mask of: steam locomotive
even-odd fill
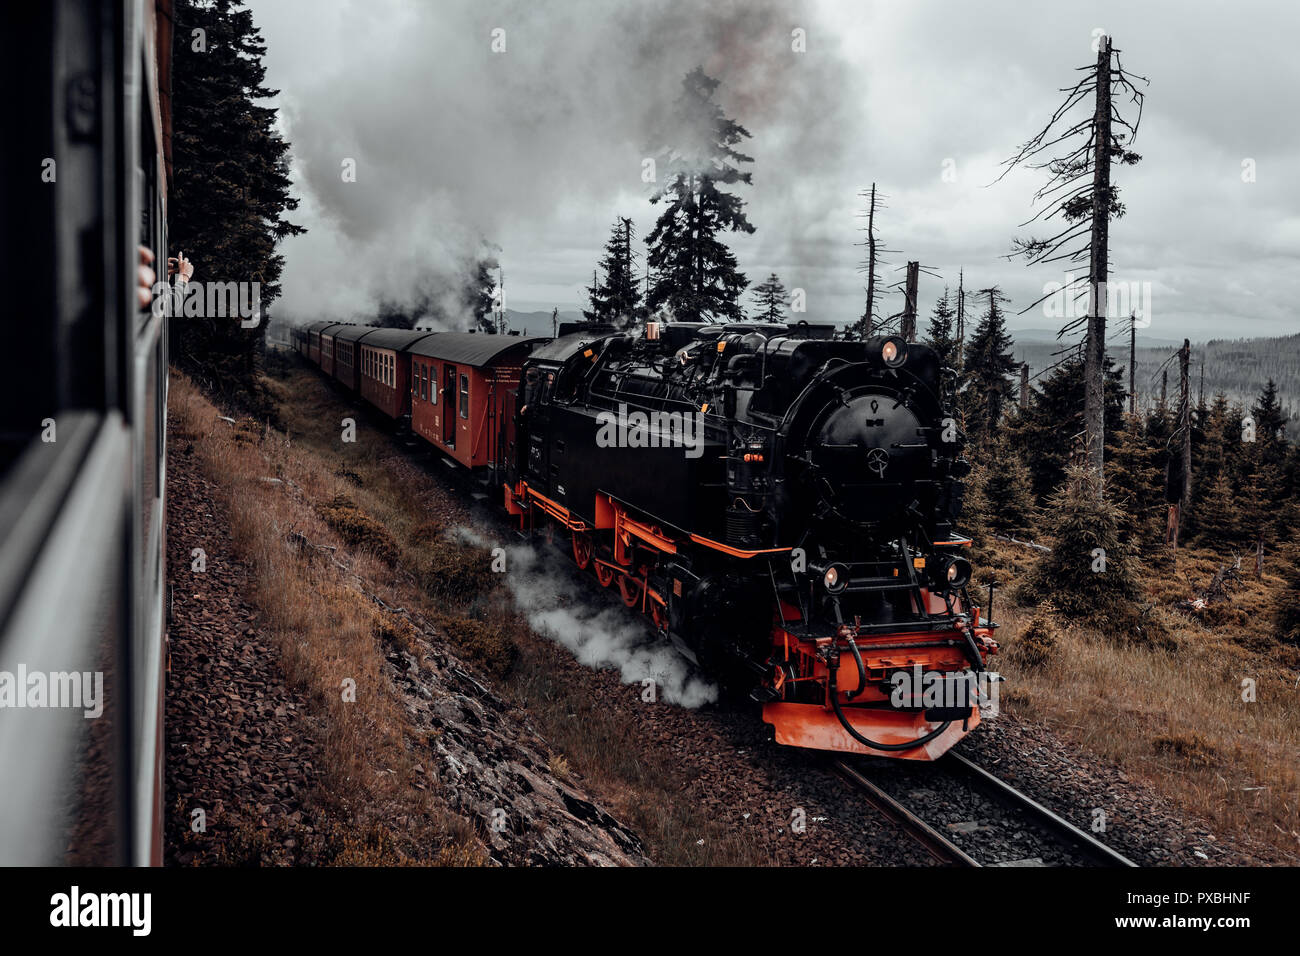
[[[522,530],[570,536],[573,559],[709,671],[758,700],[778,742],[796,747],[934,760],[980,722],[980,704],[996,699],[996,677],[987,671],[996,624],[970,598],[969,540],[956,533],[968,466],[956,409],[956,377],[930,348],[890,335],[863,342],[834,339],[830,328],[776,324],[647,323],[636,332],[584,324],[562,324],[553,338],[378,328],[321,321],[291,331],[292,347],[349,393],[400,424],[499,494]]]
[[[971,542],[956,532],[968,465],[956,411],[956,375],[927,347],[890,335],[863,342],[817,337],[804,325],[649,323],[639,332],[586,330],[536,346],[524,360],[504,483],[506,508],[526,527],[553,520],[571,533],[573,557],[708,670],[749,689],[782,745],[933,761],[978,724],[989,690],[988,657],[997,651],[993,624],[970,597],[971,564],[962,552]]]

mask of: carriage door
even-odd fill
[[[442,391],[444,405],[442,413],[443,435],[443,443],[451,448],[455,448],[455,438],[457,418],[457,366],[450,364],[444,364],[444,386]]]

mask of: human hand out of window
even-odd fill
[[[184,256],[183,252],[179,252],[177,257],[172,257],[168,259],[168,276],[178,275],[182,283],[186,283],[191,280],[194,270],[193,263]]]

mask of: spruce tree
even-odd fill
[[[964,494],[962,508],[958,526],[961,532],[971,538],[974,546],[978,550],[987,546],[991,511],[991,507],[985,492],[988,481],[988,463],[978,459],[972,463],[971,471],[964,480]]]
[[[1138,593],[1132,556],[1121,542],[1119,531],[1119,511],[1109,499],[1096,493],[1092,474],[1080,465],[1071,465],[1061,486],[1050,498],[1044,513],[1044,524],[1052,539],[1052,549],[1041,557],[1029,577],[1031,592],[1047,596],[1066,615],[1116,630],[1126,637],[1135,636],[1136,611],[1132,603]]]
[[[1256,440],[1261,450],[1263,458],[1280,468],[1284,462],[1286,455],[1285,429],[1287,418],[1280,405],[1277,387],[1273,379],[1269,378],[1261,392],[1260,396],[1251,407],[1251,416],[1253,420]]]
[[[943,295],[936,303],[933,309],[924,343],[934,349],[943,365],[956,368],[957,342],[954,326],[956,312],[951,302],[949,289],[945,286]]]
[[[264,86],[266,48],[249,9],[240,9],[236,0],[178,0],[174,9],[176,42],[173,47],[173,183],[168,205],[170,250],[156,250],[160,258],[182,251],[195,265],[197,282],[259,282],[262,320],[255,328],[242,329],[239,317],[178,317],[171,319],[173,352],[180,364],[234,395],[246,389],[255,370],[270,303],[279,296],[283,257],[276,250],[280,240],[306,231],[283,217],[299,205],[290,194],[288,146],[275,127],[277,109],[259,104],[279,93]]]
[[[1071,356],[1062,361],[1050,374],[1041,379],[1029,408],[1018,416],[1012,436],[1031,472],[1035,495],[1044,502],[1064,480],[1066,467],[1077,448],[1079,436],[1083,430],[1084,363],[1079,356]],[[1121,427],[1124,401],[1122,374],[1108,357],[1106,367],[1106,433]]]
[[[1197,540],[1202,546],[1218,551],[1240,546],[1246,537],[1234,490],[1227,471],[1222,469],[1197,500],[1198,506]]]
[[[981,491],[987,511],[987,524],[990,529],[1004,535],[1022,534],[1033,531],[1036,519],[1030,472],[1023,460],[1012,448],[1007,438],[1003,436],[992,441],[987,447],[987,460]]]
[[[751,291],[751,298],[757,307],[753,315],[754,320],[783,324],[786,320],[786,290],[775,273],[771,273],[767,279]]]
[[[1211,547],[1220,537],[1221,527],[1208,512],[1212,496],[1221,503],[1234,498],[1236,477],[1241,467],[1242,436],[1239,415],[1235,415],[1225,394],[1218,392],[1208,407],[1202,405],[1197,414],[1197,426],[1193,434],[1192,500],[1196,505],[1189,510],[1186,532],[1188,537],[1195,537]],[[1214,490],[1222,478],[1223,488]]]
[[[996,433],[1005,403],[1012,395],[1014,390],[1010,375],[1016,367],[1011,351],[1012,340],[1007,331],[1001,305],[1008,300],[994,287],[980,292],[987,297],[988,307],[967,344],[964,365],[964,387],[966,430],[972,441],[984,440]]]
[[[1244,453],[1245,461],[1236,494],[1238,534],[1239,540],[1248,545],[1260,542],[1271,546],[1282,534],[1283,521],[1279,505],[1286,500],[1284,493],[1284,478],[1280,467],[1273,461],[1268,447],[1258,441],[1246,445]]]
[[[647,304],[652,311],[667,305],[679,320],[739,321],[744,318],[739,300],[748,284],[729,248],[717,237],[724,231],[754,232],[744,213],[744,200],[723,187],[751,183],[752,173],[740,171],[739,164],[754,161],[734,148],[751,135],[745,128],[727,117],[713,98],[719,83],[697,67],[683,80],[683,91],[676,108],[678,142],[659,168],[668,175],[668,182],[650,201],[667,204],[648,238],[648,262],[655,279]]]
[[[1238,499],[1246,543],[1262,542],[1266,545],[1287,538],[1290,527],[1287,503],[1294,505],[1295,495],[1288,493],[1287,467],[1290,450],[1285,438],[1286,416],[1280,406],[1276,384],[1270,377],[1250,411],[1251,427],[1249,437],[1243,421],[1243,463],[1238,479]]]
[[[1283,554],[1280,563],[1285,583],[1285,589],[1279,597],[1275,620],[1279,641],[1294,647],[1300,647],[1300,547],[1291,546]]]
[[[613,226],[598,267],[604,274],[604,279],[588,287],[591,308],[582,312],[589,321],[607,323],[627,327],[643,317],[641,290],[635,272],[636,255],[633,250],[634,231],[631,219],[619,217]]]
[[[1120,534],[1138,550],[1153,549],[1162,541],[1166,511],[1164,492],[1164,462],[1161,455],[1163,440],[1155,440],[1137,416],[1125,415],[1119,428],[1107,424],[1107,459],[1110,463],[1106,489],[1120,510]]]

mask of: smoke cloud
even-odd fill
[[[301,26],[318,15],[315,5],[283,0],[256,8],[273,50],[273,75],[292,74],[296,82],[279,97],[309,234],[288,244],[283,311],[301,319],[372,317],[381,299],[407,314],[432,290],[461,288],[487,243],[500,243],[509,306],[513,270],[530,289],[550,282],[576,302],[616,214],[635,215],[642,237],[660,209],[647,202],[657,184],[642,182],[642,161],[674,146],[674,109],[685,74],[698,65],[723,83],[717,96],[727,113],[754,133],[741,149],[753,156],[754,187],[737,187],[751,203],[750,218],[763,231],[764,196],[785,237],[825,218],[825,204],[788,203],[799,183],[843,154],[841,119],[852,103],[850,78],[829,31],[817,32],[812,4],[740,0],[693,4],[663,0],[621,0],[609,4],[417,3],[383,0],[344,4],[342,16],[331,12],[332,29],[346,33],[347,62],[315,57],[312,43],[276,41],[277,24],[290,15]],[[520,249],[547,249],[547,253],[568,253],[563,271],[521,257]],[[791,50],[797,28],[811,34],[807,54]],[[450,310],[441,321],[469,329],[465,312]]]
[[[717,687],[693,672],[689,661],[658,637],[646,621],[627,609],[616,605],[593,606],[585,602],[582,593],[588,585],[576,578],[580,572],[570,564],[547,559],[528,544],[506,547],[506,584],[535,632],[569,649],[580,663],[588,667],[617,669],[624,684],[639,684],[648,678],[655,682],[657,697],[666,702],[692,709],[717,700]],[[459,528],[452,532],[457,539],[481,547],[491,547],[491,543],[471,529]]]

